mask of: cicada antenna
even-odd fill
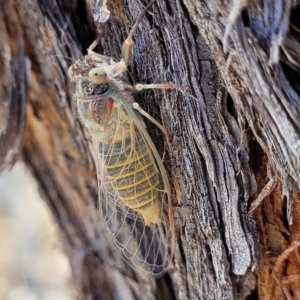
[[[61,57],[72,61],[72,62],[76,61],[74,59],[66,56],[60,55],[56,55],[53,57]]]

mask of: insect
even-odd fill
[[[174,227],[169,183],[163,163],[147,131],[144,123],[133,106],[159,126],[163,127],[134,103],[132,92],[133,88],[126,80],[124,74],[128,66],[133,59],[133,42],[132,37],[152,1],[140,16],[133,27],[122,47],[122,59],[116,63],[112,58],[95,53],[93,50],[99,41],[100,37],[89,47],[87,55],[73,63],[69,69],[69,76],[75,84],[75,95],[80,121],[89,133],[92,139],[94,156],[96,164],[99,189],[98,194],[100,214],[114,247],[131,266],[137,270],[144,270],[151,277],[159,277],[169,268],[173,253],[174,233]],[[134,87],[138,90],[151,88],[172,88],[171,84],[157,84],[143,85],[139,84]]]

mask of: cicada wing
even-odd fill
[[[144,270],[151,277],[158,277],[165,272],[169,262],[166,253],[167,250],[165,242],[164,232],[161,232],[161,225],[153,224],[149,226],[145,226],[144,220],[135,212],[119,201],[117,197],[113,199],[108,200],[106,192],[100,187],[99,202],[101,217],[105,223],[106,227],[106,232],[109,236],[115,250],[122,256],[125,261],[135,269],[139,271]]]
[[[99,203],[100,215],[106,226],[106,230],[114,247],[129,264],[136,270],[145,270],[150,277],[159,277],[165,272],[169,265],[172,254],[173,233],[170,206],[170,198],[163,181],[160,168],[153,154],[153,148],[149,144],[142,131],[132,122],[123,117],[118,118],[110,143],[106,144],[98,141],[94,141],[94,148],[96,159],[96,164],[103,167],[98,170],[99,194]],[[151,221],[152,208],[153,206],[153,215],[158,214],[155,218],[155,222],[146,225],[143,213],[144,206]]]

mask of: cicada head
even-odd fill
[[[76,93],[83,97],[87,96],[91,96],[100,95],[106,92],[109,88],[112,90],[118,90],[123,89],[124,85],[124,79],[122,76],[125,70],[123,66],[120,66],[120,63],[116,63],[112,58],[98,54],[93,51],[84,57],[75,61],[70,67],[68,71],[68,74],[70,78],[75,84]]]
[[[75,87],[76,93],[83,97],[87,96],[100,95],[104,93],[108,90],[109,86],[108,82],[109,80],[110,69],[112,68],[115,62],[107,57],[99,55],[88,55],[84,57],[75,61],[70,67],[68,71],[68,74],[71,80],[75,83]],[[93,70],[99,70],[97,71]]]

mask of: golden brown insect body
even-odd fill
[[[144,123],[132,107],[133,99],[131,92],[132,88],[124,78],[124,73],[132,57],[132,31],[123,46],[123,58],[117,63],[111,58],[96,53],[92,51],[94,44],[88,49],[88,55],[74,62],[69,70],[69,76],[75,84],[75,96],[80,120],[92,137],[99,187],[99,207],[108,232],[114,243],[115,247],[126,261],[136,269],[144,269],[151,277],[157,277],[163,274],[168,268],[173,252],[174,230],[170,193],[170,188],[166,172],[160,157],[147,131]],[[136,28],[142,17],[140,17],[134,28]],[[160,87],[163,85],[151,85],[151,87]]]

